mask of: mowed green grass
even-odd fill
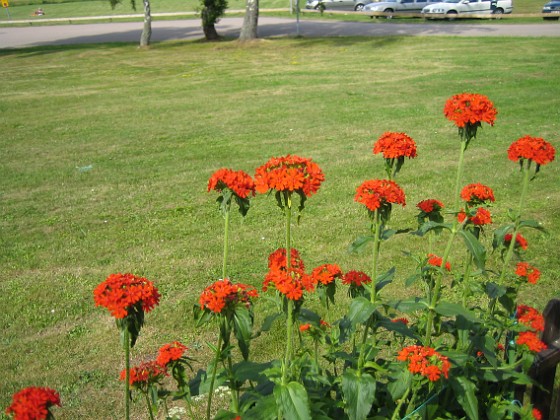
[[[205,190],[209,176],[223,166],[251,173],[271,157],[292,154],[313,158],[322,168],[327,178],[318,194],[309,199],[300,225],[293,228],[294,242],[309,269],[323,263],[337,263],[345,270],[370,270],[370,255],[348,255],[347,246],[370,227],[364,208],[353,202],[354,189],[365,180],[385,177],[382,159],[372,154],[372,144],[385,131],[407,132],[418,144],[418,158],[406,162],[397,180],[407,194],[407,207],[394,209],[391,225],[396,228],[415,228],[416,202],[429,197],[451,202],[459,144],[455,127],[442,116],[443,105],[451,95],[465,91],[486,94],[500,111],[494,127],[484,126],[467,152],[464,183],[481,182],[494,188],[497,202],[492,210],[496,228],[507,220],[507,208],[516,207],[521,184],[517,165],[506,159],[509,143],[526,134],[545,138],[560,149],[560,85],[558,39],[384,37],[378,38],[274,39],[248,43],[165,42],[144,51],[127,44],[0,50],[0,148],[2,157],[0,167],[0,370],[3,374],[0,407],[3,411],[15,391],[29,385],[49,386],[60,391],[64,408],[55,410],[57,419],[106,419],[122,417],[122,391],[118,376],[123,364],[118,332],[106,309],[94,307],[92,290],[112,272],[131,272],[154,280],[162,295],[161,304],[149,315],[132,354],[134,363],[154,355],[161,344],[175,339],[185,342],[200,368],[210,359],[205,341],[216,342],[216,330],[195,330],[191,311],[202,289],[221,276],[223,220],[215,203],[216,195]],[[531,245],[524,257],[543,271],[539,285],[522,288],[523,303],[540,308],[560,293],[560,217],[559,166],[557,161],[545,167],[531,184],[525,215],[543,222],[550,235],[524,231]],[[233,280],[260,286],[266,272],[268,254],[284,243],[283,217],[272,196],[256,196],[246,220],[235,214],[231,222],[230,275]],[[384,292],[387,299],[414,293],[404,290],[404,280],[414,271],[414,263],[406,254],[424,255],[427,243],[415,236],[399,236],[382,245],[380,269],[398,268],[395,283]],[[254,358],[267,359],[285,344],[281,332],[274,330],[253,343]],[[459,266],[465,249],[458,241],[452,259]],[[268,310],[265,302],[257,304],[258,322]],[[133,406],[138,419],[144,416],[141,401]],[[489,253],[489,268],[497,269],[496,256]],[[336,298],[345,306],[345,293],[341,289]],[[483,238],[488,247],[493,228]]]

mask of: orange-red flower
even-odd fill
[[[519,247],[524,250],[527,250],[528,246],[528,242],[527,241],[522,235],[518,233],[516,236],[515,243],[515,248],[519,248]],[[507,248],[510,245],[513,235],[508,233],[504,237],[504,244]]]
[[[240,283],[236,284],[232,283],[229,279],[225,279],[217,281],[205,289],[200,296],[199,301],[201,310],[205,310],[207,309],[215,313],[221,313],[224,309],[233,308],[236,304],[241,303],[250,306],[252,298],[258,297],[258,293],[254,287]]]
[[[274,284],[277,290],[291,300],[298,301],[303,298],[303,292],[306,291],[310,292],[314,290],[315,286],[313,278],[305,273],[302,269],[292,267],[288,270],[269,270],[263,283],[263,291],[267,290],[270,283]]]
[[[307,323],[305,324],[303,324],[299,326],[300,333],[301,332],[303,332],[309,330],[311,328],[311,324]]]
[[[461,198],[470,205],[478,205],[486,203],[488,201],[494,202],[495,200],[493,190],[489,187],[479,183],[472,183],[474,184],[469,184],[464,187],[461,192]]]
[[[538,409],[534,408],[532,410],[532,415],[535,420],[542,420],[542,414]]]
[[[338,265],[334,264],[324,264],[317,267],[312,271],[311,275],[315,283],[320,284],[327,285],[335,281],[335,279],[344,277],[342,271]]]
[[[491,214],[488,210],[481,207],[477,209],[474,215],[468,217],[468,222],[474,225],[479,226],[483,226],[492,223]],[[463,223],[467,216],[464,210],[462,210],[457,214],[457,219],[459,223]]]
[[[265,164],[256,169],[255,177],[256,190],[260,193],[265,193],[271,190],[281,191],[300,192],[308,197],[317,192],[321,184],[325,178],[323,173],[319,166],[310,159],[300,157],[293,155],[289,155],[279,158],[272,158]]]
[[[396,323],[401,323],[405,325],[407,325],[409,324],[409,320],[406,318],[402,317],[400,318],[395,318],[391,320],[391,322]]]
[[[397,360],[408,362],[408,370],[412,373],[424,376],[433,382],[439,380],[443,374],[444,378],[448,378],[449,370],[451,366],[448,358],[442,355],[430,347],[415,345],[404,348],[398,355]]]
[[[468,125],[480,125],[483,121],[492,126],[494,124],[497,113],[493,103],[484,95],[472,93],[461,93],[453,96],[445,102],[444,113],[446,118],[455,123],[456,127],[463,128]]]
[[[537,331],[544,331],[544,325],[545,323],[544,318],[541,313],[534,308],[529,306],[523,305],[518,305],[517,309],[516,316],[519,322]]]
[[[532,266],[525,262],[518,262],[515,273],[518,276],[522,278],[526,278],[527,281],[532,284],[536,284],[540,277],[541,273],[538,269]]]
[[[520,332],[516,342],[519,346],[524,345],[532,352],[537,353],[543,350],[547,349],[547,345],[540,340],[535,332],[531,331],[526,331],[524,332]]]
[[[159,350],[156,360],[157,363],[162,366],[166,366],[170,363],[181,359],[185,353],[188,348],[184,345],[178,341],[174,341],[174,342],[163,345]]]
[[[386,159],[405,158],[404,157],[412,158],[416,157],[416,145],[413,139],[404,133],[384,132],[374,145],[373,152],[374,154],[383,153],[383,157]]]
[[[148,385],[159,381],[168,375],[166,367],[161,365],[155,361],[142,362],[139,366],[131,367],[130,369],[129,384],[137,388],[146,389]],[[126,376],[126,370],[122,370],[120,374],[120,380],[125,380]]]
[[[287,268],[286,249],[284,248],[279,248],[269,255],[268,260],[268,266],[269,270],[273,271],[280,270],[284,270]],[[291,255],[290,266],[296,268],[303,270],[305,269],[303,260],[300,257],[299,253],[296,248],[291,248]]]
[[[428,265],[436,267],[441,267],[443,261],[442,257],[440,257],[434,254],[428,254],[428,262],[427,260]],[[445,263],[445,267],[447,271],[451,271],[451,265],[448,261]]]
[[[534,161],[538,165],[544,165],[553,161],[555,157],[555,148],[548,142],[541,138],[533,137],[527,135],[527,136],[522,137],[512,143],[508,149],[508,158],[515,162],[526,159]]]
[[[56,391],[50,388],[44,387],[28,387],[19,391],[13,395],[11,404],[6,410],[6,414],[13,416],[15,420],[40,420],[47,419],[50,415],[49,409],[54,405],[61,406],[60,397]]]
[[[146,279],[129,273],[123,274],[118,273],[109,275],[106,280],[98,285],[94,291],[94,300],[96,306],[102,306],[107,308],[115,318],[121,319],[126,317],[131,309],[137,305],[141,305],[142,309],[146,313],[153,309],[159,302],[160,295],[157,289],[152,282]]]
[[[214,190],[220,192],[224,189],[227,188],[241,198],[246,198],[250,195],[255,195],[255,184],[251,176],[241,170],[235,171],[230,169],[222,168],[214,173],[209,180],[208,185],[208,191]]]
[[[348,285],[352,286],[359,287],[365,284],[371,283],[372,280],[365,272],[352,270],[344,274],[342,281],[342,283]]]
[[[400,187],[400,186],[392,180],[369,180],[364,182],[357,188],[354,200],[365,205],[372,212],[388,204],[398,204],[405,206],[406,204],[404,191]]]
[[[325,328],[329,328],[332,326],[329,323],[321,319],[319,322],[320,327]]]
[[[427,214],[434,212],[438,212],[442,210],[444,207],[443,203],[441,201],[434,199],[427,199],[419,202],[416,206],[418,209]]]

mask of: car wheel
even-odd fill
[[[457,11],[455,11],[451,10],[446,13],[447,19],[447,20],[452,21],[454,21],[457,17]]]
[[[363,5],[365,4],[357,4],[354,9],[356,11],[363,11],[365,6]]]
[[[495,17],[495,19],[500,19],[504,12],[504,10],[500,8],[496,8],[498,9],[493,10],[492,15],[496,16]]]
[[[394,13],[394,10],[389,8],[390,9],[385,9],[384,12],[388,14],[386,17],[386,19],[392,19],[393,17],[392,13]]]

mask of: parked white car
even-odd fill
[[[513,7],[512,0],[446,0],[443,2],[428,5],[422,9],[421,13],[425,18],[429,18],[433,15],[441,14],[445,14],[447,18],[453,19],[458,14],[464,15],[475,14],[493,14],[497,15],[504,14],[508,14],[512,13]]]
[[[362,11],[365,5],[375,0],[306,0],[306,9],[313,9],[320,10],[322,6],[325,10],[337,10]]]
[[[425,6],[439,2],[439,0],[385,0],[383,1],[370,3],[364,7],[363,12],[381,12],[389,14],[388,18],[392,17],[391,13],[397,12],[420,13]]]

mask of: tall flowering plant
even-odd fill
[[[159,303],[160,295],[153,283],[145,278],[128,273],[124,274],[118,273],[109,275],[106,280],[99,284],[93,291],[95,306],[102,306],[109,310],[111,314],[116,320],[116,324],[121,334],[121,340],[125,354],[125,368],[124,372],[125,390],[125,418],[130,419],[130,348],[134,347],[144,322],[144,314],[149,312]]]
[[[411,137],[404,133],[384,132],[375,143],[373,149],[373,153],[376,154],[382,153],[383,157],[385,160],[385,169],[389,179],[393,179],[395,177],[402,167],[406,158],[414,158],[417,156],[416,143]]]
[[[217,320],[219,327],[218,345],[214,348],[215,354],[207,406],[207,420],[210,416],[213,394],[218,367],[218,363],[223,362],[227,373],[229,386],[232,390],[231,408],[233,413],[239,413],[239,396],[241,384],[236,380],[233,370],[233,365],[231,351],[231,337],[232,331],[238,342],[239,348],[245,361],[249,358],[249,345],[254,317],[253,308],[253,300],[258,297],[258,293],[254,287],[240,283],[235,284],[228,279],[223,279],[215,282],[203,290],[199,298],[199,305],[195,305],[194,312],[198,327],[212,320]]]

